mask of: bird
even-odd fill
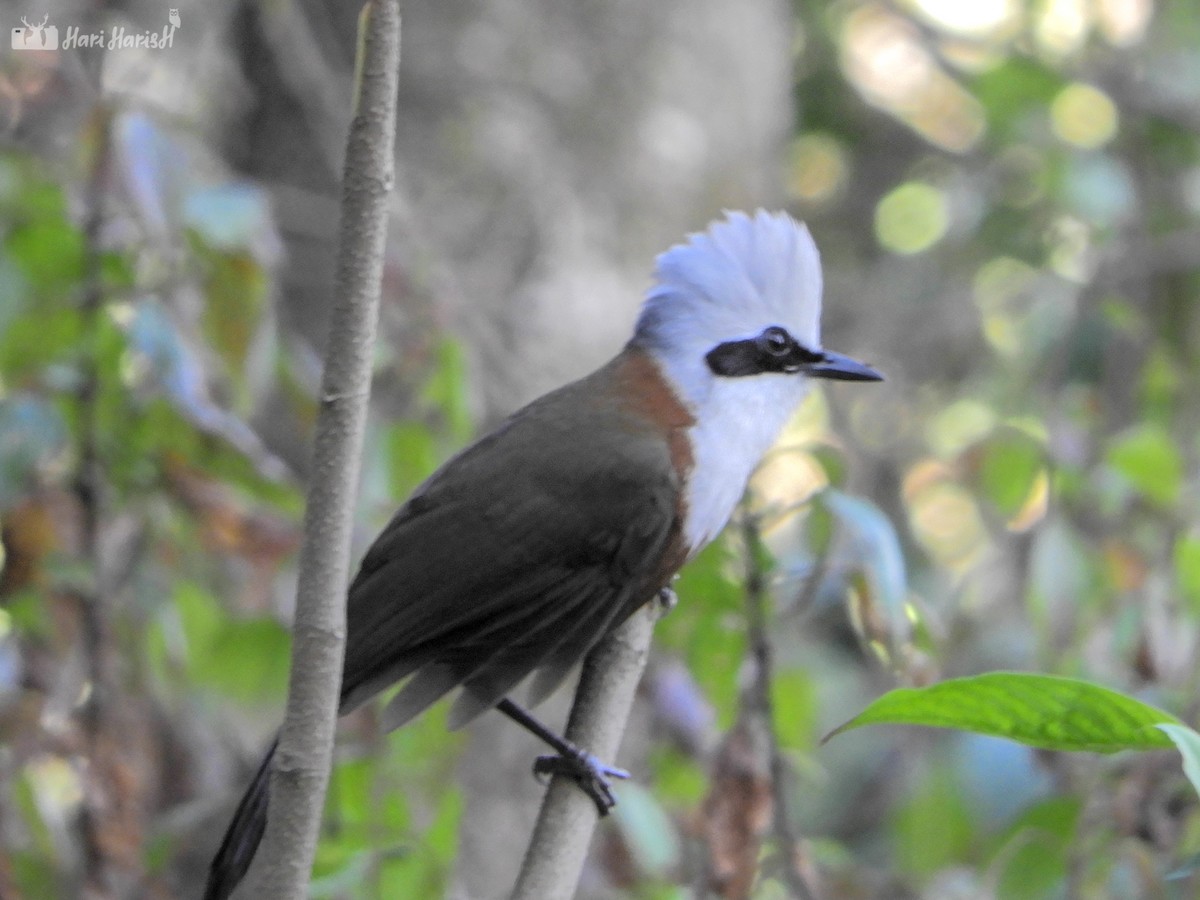
[[[595,644],[646,603],[668,595],[676,572],[722,531],[743,494],[748,480],[816,380],[879,381],[884,377],[869,365],[820,347],[822,276],[818,251],[807,227],[784,212],[729,212],[659,255],[631,339],[611,360],[593,373],[533,401],[443,465],[399,508],[365,555],[348,591],[345,653],[339,712],[347,713],[403,680],[382,716],[386,729],[397,728],[455,690],[448,726],[457,729],[494,707],[549,743],[557,755],[538,758],[535,772],[564,772],[576,779],[604,815],[615,802],[609,779],[627,775],[561,738],[508,696],[521,685],[532,707],[550,694]],[[204,900],[225,900],[245,874],[265,830],[273,743],[244,795],[210,867]]]

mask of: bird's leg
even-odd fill
[[[561,775],[573,779],[594,802],[600,817],[605,816],[616,803],[611,787],[610,778],[625,779],[631,777],[627,771],[606,765],[594,756],[557,734],[511,700],[505,698],[497,703],[495,708],[545,742],[557,752],[557,756],[541,756],[536,759],[533,768],[535,776]]]

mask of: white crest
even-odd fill
[[[747,377],[714,376],[704,357],[720,343],[756,337],[768,326],[783,326],[805,347],[818,350],[822,279],[818,251],[806,227],[786,214],[759,210],[752,216],[734,212],[658,256],[654,283],[644,303],[631,345],[649,352],[698,421],[690,430],[695,465],[688,484],[685,538],[694,553],[721,531],[743,493],[750,474],[773,443],[807,392],[808,379],[798,374],[773,373]]]
[[[726,213],[726,219],[713,222],[706,231],[690,235],[686,242],[674,246],[656,258],[655,284],[648,293],[637,326],[637,343],[667,349],[697,340],[712,347],[721,342],[754,336],[770,325],[781,325],[810,350],[819,347],[819,323],[822,283],[819,254],[806,226],[793,220],[786,212],[774,213],[758,210],[752,217],[740,212]]]

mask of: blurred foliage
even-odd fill
[[[682,602],[658,627],[656,659],[642,691],[653,738],[592,863],[596,896],[680,897],[717,875],[759,897],[786,896],[797,871],[824,897],[1194,897],[1200,838],[1194,732],[1163,727],[1175,750],[1109,757],[1038,751],[992,737],[886,726],[818,740],[885,691],[1007,668],[1085,679],[1197,724],[1200,519],[1197,514],[1200,243],[1200,15],[1189,4],[1131,0],[796,2],[796,130],[784,161],[789,207],[812,227],[825,257],[829,342],[879,363],[890,382],[815,395],[756,477],[740,528],[699,555],[675,585]],[[303,453],[314,405],[310,355],[280,326],[279,237],[264,191],[235,177],[204,139],[161,115],[118,105],[97,110],[70,135],[72,158],[53,162],[22,146],[0,152],[0,511],[5,555],[0,585],[0,897],[77,896],[103,879],[117,896],[191,896],[207,849],[281,709]],[[440,897],[448,890],[468,799],[455,784],[460,737],[446,732],[441,708],[384,740],[369,709],[347,723],[312,890],[319,897]],[[379,373],[401,399],[399,415],[378,416],[365,453],[363,510],[372,524],[471,434],[460,348],[440,335],[420,336],[404,367]],[[747,585],[764,584],[765,621],[747,615]]]

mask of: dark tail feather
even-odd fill
[[[247,871],[254,857],[266,827],[271,765],[278,743],[278,738],[271,745],[254,777],[242,798],[210,867],[204,900],[227,900]]]

